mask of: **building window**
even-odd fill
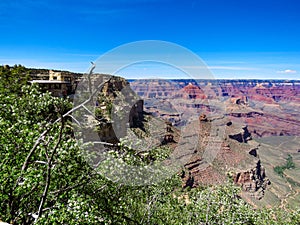
[[[61,84],[53,84],[52,88],[55,89],[61,89]]]
[[[53,76],[53,80],[57,80],[57,76]]]

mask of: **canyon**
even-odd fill
[[[146,99],[145,104],[146,109],[152,112],[163,115],[166,110],[154,110],[158,107],[152,103],[153,98],[162,105],[173,104],[176,108],[178,116],[182,112],[191,111],[200,114],[203,110],[209,113],[216,111],[223,114],[227,117],[234,121],[244,123],[248,125],[249,132],[251,132],[253,137],[284,136],[300,135],[300,121],[299,117],[300,109],[300,81],[294,81],[276,80],[272,81],[258,80],[183,80],[131,80],[130,84],[132,88],[141,98]],[[174,115],[172,120],[179,120]],[[169,109],[173,108],[173,112],[175,107],[168,107]]]
[[[289,151],[284,144],[274,150],[274,143],[269,144],[267,148],[264,140],[283,138],[289,138],[293,140],[300,135],[300,81],[271,80],[140,80],[130,80],[130,87],[144,100],[144,110],[154,116],[169,122],[180,131],[183,138],[190,136],[190,130],[195,130],[199,138],[197,144],[193,151],[186,150],[183,154],[188,159],[184,164],[184,168],[181,173],[184,187],[197,187],[203,185],[212,185],[224,183],[229,178],[237,185],[242,187],[242,197],[256,206],[272,206],[276,205],[282,207],[294,205],[299,201],[299,179],[295,175],[299,169],[297,152],[293,150],[296,165],[296,169],[286,171],[283,178],[274,173],[274,167],[281,164]],[[285,195],[280,193],[284,190]],[[280,186],[277,184],[280,179]],[[213,156],[213,160],[208,159]],[[270,165],[270,161],[275,163]]]
[[[182,188],[193,188],[205,185],[214,185],[223,184],[230,181],[241,187],[241,197],[255,206],[278,206],[283,207],[296,205],[300,202],[299,191],[300,181],[296,173],[300,170],[298,145],[294,143],[299,135],[300,131],[300,81],[272,80],[167,80],[126,80],[120,77],[96,74],[92,79],[95,88],[102,82],[106,82],[97,90],[98,93],[90,107],[91,114],[84,112],[80,118],[86,126],[82,131],[85,141],[90,141],[94,138],[101,142],[111,143],[112,147],[100,145],[96,147],[96,151],[100,151],[100,156],[94,164],[98,165],[101,160],[101,154],[112,148],[118,149],[117,144],[127,136],[132,141],[138,140],[143,142],[147,149],[134,143],[133,147],[138,150],[139,157],[145,157],[145,152],[156,147],[166,147],[172,149],[172,154],[181,166],[177,171],[182,180]],[[295,169],[286,170],[282,178],[274,172],[274,167],[282,165],[288,154],[292,155],[296,166]],[[76,92],[73,100],[85,100],[88,84],[76,83]],[[285,145],[277,144],[280,139],[284,140]]]

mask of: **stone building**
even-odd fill
[[[71,94],[75,91],[76,85],[78,81],[76,79],[71,73],[65,74],[62,72],[57,72],[50,70],[48,74],[48,75],[43,74],[39,74],[34,76],[34,80],[30,81],[31,84],[36,83],[40,86],[43,91],[47,91],[52,92],[53,96],[60,97],[66,96]]]

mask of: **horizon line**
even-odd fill
[[[165,80],[212,80],[210,81],[217,80],[236,80],[234,81],[241,80],[251,80],[266,81],[270,80],[275,81],[300,81],[300,77],[299,79],[283,78],[222,78],[208,79],[204,79],[184,78],[177,77],[173,78],[167,77],[169,78],[126,78],[125,76],[109,74],[107,74],[105,75],[117,76],[122,77],[127,80],[160,80],[158,79]],[[7,65],[9,64],[3,64],[0,66],[4,66],[8,65],[10,67],[19,66],[19,65],[23,66],[28,69],[33,69],[40,70],[38,69],[45,70],[52,70],[62,72],[66,72],[80,74],[88,74],[85,72],[77,72],[69,70],[63,69],[46,68],[40,67],[27,67],[21,64]],[[106,73],[96,73],[99,74],[104,74]]]

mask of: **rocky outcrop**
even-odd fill
[[[205,114],[201,114],[199,117],[199,121],[202,122],[207,122],[208,120],[207,116]]]
[[[177,98],[188,99],[206,99],[207,97],[202,89],[198,86],[191,83],[188,84],[188,85],[184,87],[175,95]]]
[[[247,141],[251,140],[251,134],[249,133],[247,125],[243,125],[239,128],[235,127],[230,129],[229,132],[228,137],[241,143],[247,143]]]
[[[252,118],[260,116],[261,116],[265,115],[261,112],[252,111],[248,112],[232,112],[227,114],[228,116],[240,118]]]
[[[231,118],[230,119],[236,122],[241,121],[248,125],[248,129],[252,134],[253,137],[257,137],[280,136],[298,136],[300,133],[300,122],[298,118],[294,116],[298,114],[293,113],[294,117],[290,114],[286,114],[283,112],[279,113],[275,112],[274,113],[270,112],[258,113],[259,112],[254,112],[249,114],[233,113],[227,115]],[[297,110],[296,106],[294,110]]]
[[[147,80],[139,79],[141,80],[136,80],[131,82],[130,85],[133,91],[143,98],[147,99],[148,98],[173,98],[177,92],[181,89],[180,85],[173,81],[169,80],[157,79]]]
[[[143,98],[170,99],[176,99],[176,107],[182,111],[193,110],[200,113],[203,112],[207,113],[214,110],[214,105],[207,101],[224,97],[224,103],[226,107],[226,114],[232,121],[247,124],[249,132],[251,132],[253,137],[278,136],[283,135],[285,136],[300,135],[300,123],[299,119],[300,105],[300,82],[296,81],[274,80],[275,81],[253,80],[208,80],[210,81],[201,80],[196,82],[192,80],[136,80],[131,83],[134,90]],[[160,114],[160,108],[152,108],[149,106],[150,111]],[[178,118],[172,118],[179,124]],[[168,115],[165,111],[163,114]]]
[[[106,97],[111,99],[112,100],[116,99],[119,94],[123,91],[126,90],[125,87],[129,87],[129,82],[125,79],[120,77],[112,76],[103,84],[103,85],[101,89],[101,93]],[[128,92],[127,94],[130,95],[132,95]],[[130,97],[128,96],[124,96],[125,97]],[[134,94],[134,92],[131,93]],[[125,94],[125,93],[124,92],[123,95]]]
[[[218,118],[218,123],[214,123],[214,126],[226,126],[226,133],[224,139],[215,139],[213,143],[221,148],[217,149],[217,153],[212,163],[208,164],[206,160],[203,156],[209,147],[206,145],[210,145],[208,138],[214,137],[214,127],[211,126],[214,119],[210,118],[203,114],[199,118],[200,131],[199,136],[199,144],[197,150],[190,156],[190,160],[185,165],[185,170],[182,174],[183,187],[195,187],[203,185],[212,185],[224,183],[228,178],[228,174],[231,174],[234,183],[242,187],[243,193],[251,198],[260,199],[264,196],[264,193],[269,183],[265,170],[261,164],[258,153],[260,145],[251,140],[251,135],[248,130],[247,126],[234,123],[225,118]]]
[[[143,121],[143,109],[144,101],[137,96],[132,90],[129,85],[128,80],[127,82],[124,78],[112,76],[104,83],[98,95],[96,105],[96,116],[99,122],[97,126],[98,134],[102,141],[112,142],[115,143],[119,141],[119,138],[126,136],[127,132],[127,128],[134,128],[143,126],[142,119]]]
[[[238,185],[241,186],[243,191],[247,193],[250,197],[254,197],[256,199],[260,199],[264,196],[264,192],[267,187],[270,183],[269,179],[266,177],[266,173],[264,168],[261,164],[260,160],[258,160],[256,166],[248,170],[240,171],[241,172],[236,172],[233,178],[234,182]]]

